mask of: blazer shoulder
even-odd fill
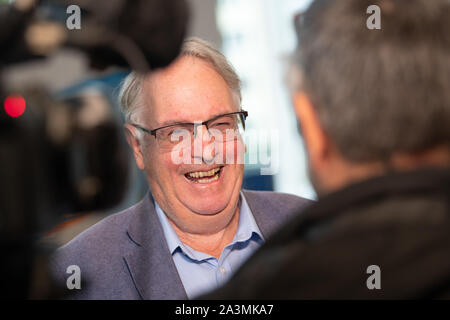
[[[313,203],[313,200],[301,197],[291,194],[269,191],[263,191],[243,190],[244,195],[248,201],[266,205],[270,207],[275,207],[281,209],[289,209],[298,210],[303,208]]]
[[[127,232],[129,226],[132,221],[138,217],[140,212],[145,209],[141,206],[142,201],[137,204],[120,212],[112,214],[101,220],[78,235],[66,244],[56,250],[51,256],[49,260],[49,264],[52,276],[57,282],[64,285],[66,280],[67,275],[66,270],[68,266],[75,265],[79,267],[82,273],[83,280],[90,285],[92,285],[91,289],[86,289],[74,296],[77,299],[101,299],[133,296],[132,292],[128,295],[119,293],[117,288],[121,288],[121,290],[128,290],[128,270],[124,261],[124,255],[132,250],[136,245],[131,239]],[[96,289],[101,287],[101,291]]]
[[[276,192],[262,191],[255,191],[243,190],[244,195],[256,221],[261,231],[265,237],[269,237],[285,223],[304,210],[308,206],[314,202],[308,199],[289,194]]]
[[[57,249],[54,256],[63,259],[70,256],[85,257],[100,257],[106,254],[114,254],[111,249],[112,248],[118,253],[121,249],[128,241],[127,228],[131,220],[142,203],[140,202],[135,205],[117,213],[109,215],[85,230],[76,236],[66,244]]]

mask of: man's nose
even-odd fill
[[[200,159],[206,163],[212,162],[216,155],[215,145],[214,143],[214,139],[207,129],[205,125],[200,125],[195,128],[194,133],[193,142],[194,144],[192,156],[195,158]]]

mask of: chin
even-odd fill
[[[230,200],[227,196],[225,200],[223,196],[211,195],[207,196],[201,195],[191,197],[185,201],[185,206],[189,208],[191,211],[201,215],[213,215],[217,214],[221,212],[229,206],[231,198]]]
[[[184,176],[178,182],[176,187],[177,191],[177,197],[183,204],[187,208],[191,211],[201,215],[215,215],[229,208],[235,208],[237,201],[238,201],[240,188],[236,192],[236,183],[240,180],[235,178],[233,172],[230,172],[228,167],[226,166],[217,171],[217,176],[205,181],[194,181]]]

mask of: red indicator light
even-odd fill
[[[4,107],[5,111],[9,116],[13,117],[17,117],[21,116],[24,112],[26,107],[26,103],[24,98],[22,96],[18,95],[10,95],[5,99],[4,103]]]

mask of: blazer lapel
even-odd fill
[[[258,192],[247,190],[242,190],[243,193],[256,222],[262,233],[265,240],[267,240],[289,217],[286,212],[285,212],[278,207],[273,204],[273,202],[266,198],[268,196],[264,196],[264,192]]]
[[[133,243],[132,249],[124,255],[124,260],[129,271],[134,285],[142,299],[187,299],[187,295],[184,288],[166,242],[160,223],[156,215],[153,198],[149,192],[143,200],[133,210],[132,217],[127,229],[127,235]]]

